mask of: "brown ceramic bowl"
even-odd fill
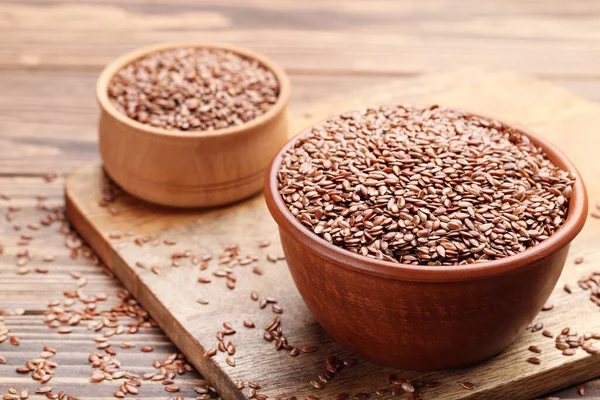
[[[229,45],[176,43],[152,46],[136,50],[113,61],[102,72],[97,83],[97,98],[101,111],[99,126],[99,145],[105,170],[110,177],[129,193],[144,200],[163,205],[179,207],[205,207],[222,205],[240,200],[258,192],[262,189],[265,171],[272,158],[288,138],[286,107],[289,100],[290,88],[289,80],[283,69],[265,57],[249,50]],[[180,47],[207,47],[225,49],[257,61],[273,72],[280,84],[280,93],[277,102],[264,114],[242,125],[210,131],[184,131],[163,129],[139,122],[118,111],[109,100],[107,88],[113,76],[123,67],[146,55],[166,49]]]
[[[527,135],[533,143],[543,148],[550,159],[564,170],[571,171],[576,177],[567,218],[563,226],[552,236],[540,244],[514,256],[479,264],[459,266],[417,266],[374,260],[339,248],[319,237],[298,222],[288,210],[278,191],[277,174],[283,155],[306,130],[288,142],[280,151],[271,164],[265,184],[265,195],[269,210],[279,227],[280,237],[288,265],[299,292],[318,321],[333,338],[350,350],[367,359],[381,364],[408,369],[426,370],[452,368],[474,364],[496,355],[512,343],[535,317],[552,292],[564,266],[570,243],[583,227],[587,212],[587,194],[582,178],[570,160],[556,147],[541,137],[522,128],[511,126]]]

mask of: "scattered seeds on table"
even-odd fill
[[[531,357],[527,358],[527,360],[529,363],[536,364],[536,365],[541,363],[541,362],[540,358],[536,357]]]
[[[566,293],[571,294],[572,292],[572,288],[569,286],[571,285],[565,284],[563,288],[565,292],[568,292]]]
[[[200,304],[205,305],[209,304],[209,300],[206,299],[206,298],[198,296],[196,299],[196,302]]]
[[[553,309],[554,305],[550,303],[545,303],[541,310],[542,311],[548,311]]]
[[[301,349],[303,353],[312,353],[317,351],[318,350],[316,346],[306,346]]]
[[[535,345],[530,345],[532,346],[529,346],[528,350],[534,353],[540,353],[542,352],[540,348],[539,347]]]

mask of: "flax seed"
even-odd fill
[[[283,156],[278,173],[278,189],[291,214],[305,227],[328,242],[360,255],[386,261],[430,265],[451,265],[490,261],[516,254],[545,240],[562,225],[566,217],[574,179],[571,173],[559,170],[524,134],[499,122],[440,107],[397,107],[373,108],[342,114],[317,125],[296,140],[295,144]],[[524,228],[515,221],[525,220],[533,221]],[[455,164],[468,173],[460,173],[451,166]],[[461,240],[468,233],[470,240]]]
[[[530,357],[526,360],[530,363],[535,364],[537,365],[541,363],[541,360],[537,357]]]
[[[116,72],[108,87],[109,99],[120,112],[140,122],[161,128],[183,130],[214,130],[242,124],[258,117],[266,112],[277,100],[279,93],[279,84],[274,74],[260,63],[256,61],[228,50],[209,48],[182,48],[164,50],[147,55]]]
[[[209,304],[209,300],[206,299],[202,297],[198,296],[196,299],[196,302],[200,304],[205,305]]]
[[[312,353],[317,351],[318,350],[316,346],[306,346],[301,349],[303,353]]]
[[[313,381],[315,380],[311,381],[310,382],[310,383],[313,387],[317,389],[321,389],[323,388],[323,384],[317,381]]]
[[[535,353],[540,353],[542,352],[540,348],[534,345],[530,345],[532,346],[529,346],[528,350]]]

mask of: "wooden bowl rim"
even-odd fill
[[[192,139],[201,137],[222,136],[245,132],[261,125],[271,120],[281,113],[288,103],[290,95],[290,82],[287,73],[277,64],[265,56],[249,49],[233,45],[220,43],[176,42],[158,44],[142,47],[122,55],[110,62],[102,71],[97,81],[96,88],[96,96],[100,107],[112,117],[137,131],[141,131],[146,134],[179,138],[187,138]],[[279,82],[280,90],[276,103],[264,114],[241,125],[209,131],[209,130],[200,131],[192,130],[187,131],[181,130],[160,128],[145,124],[131,118],[117,110],[110,101],[108,97],[108,85],[115,74],[123,67],[147,55],[161,51],[175,48],[211,48],[227,50],[248,58],[256,60],[273,73]]]
[[[286,231],[308,249],[319,256],[343,267],[361,273],[396,280],[419,282],[455,282],[486,278],[511,272],[528,266],[537,261],[551,256],[569,244],[583,228],[587,217],[588,203],[586,188],[580,173],[566,155],[556,146],[544,138],[519,125],[455,107],[444,107],[452,110],[461,111],[473,116],[489,120],[495,120],[524,134],[537,146],[542,148],[549,159],[563,170],[571,172],[575,177],[567,218],[561,227],[550,237],[541,243],[522,252],[502,259],[466,265],[442,266],[410,265],[368,258],[343,249],[328,242],[315,234],[296,220],[288,210],[277,189],[278,182],[277,173],[282,160],[282,155],[301,137],[327,120],[323,120],[303,130],[288,141],[277,154],[268,168],[265,183],[265,197],[270,213],[281,229]]]

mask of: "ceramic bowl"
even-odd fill
[[[406,369],[427,370],[451,368],[475,364],[498,354],[513,342],[540,311],[554,288],[564,266],[570,243],[583,227],[587,212],[587,194],[582,178],[570,160],[553,145],[541,137],[517,126],[506,124],[524,133],[537,145],[543,148],[550,159],[561,168],[572,172],[576,177],[567,218],[559,230],[545,241],[514,256],[479,264],[435,267],[399,264],[367,258],[332,245],[300,224],[288,210],[277,189],[277,174],[283,155],[305,131],[289,141],[278,153],[269,168],[265,184],[266,201],[270,212],[277,223],[287,263],[298,290],[317,320],[334,339],[350,350],[373,362]]]
[[[288,138],[286,107],[289,99],[290,87],[288,76],[280,67],[263,56],[246,49],[233,46],[217,44],[190,44],[181,43],[157,45],[140,49],[114,60],[102,72],[97,83],[97,98],[101,111],[99,126],[99,145],[106,173],[127,192],[146,201],[163,205],[179,207],[204,207],[222,205],[240,200],[260,191],[262,187],[265,170],[273,156]],[[242,125],[213,131],[185,131],[161,129],[133,120],[117,110],[109,101],[107,87],[115,73],[123,67],[148,54],[167,49],[179,47],[222,48],[258,61],[274,73],[280,84],[280,94],[276,103],[263,115]]]

